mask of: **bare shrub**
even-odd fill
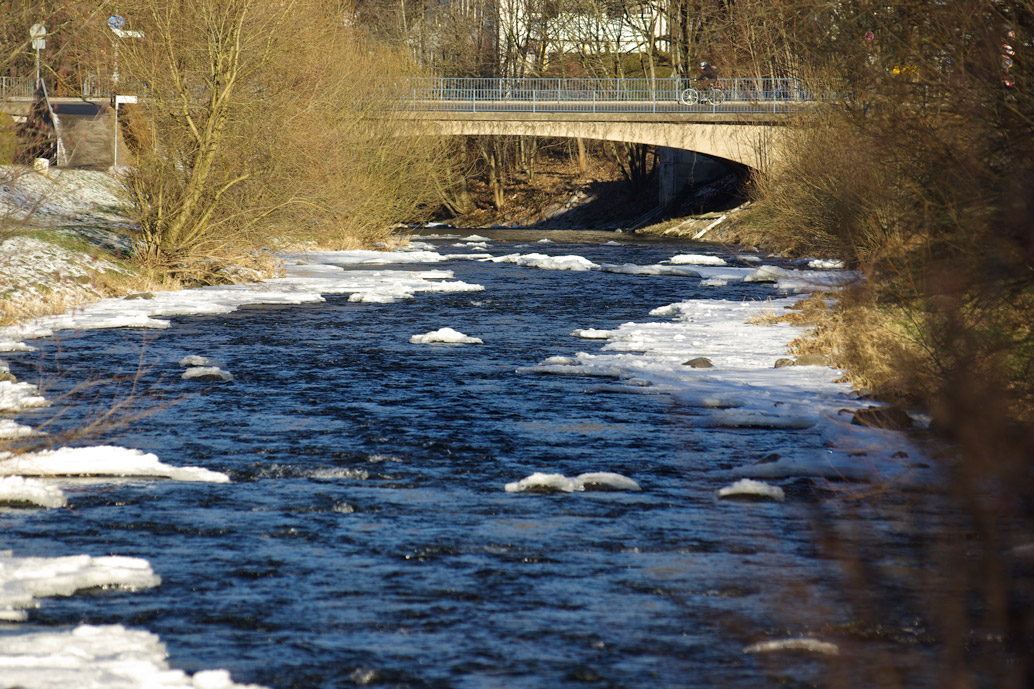
[[[231,260],[276,238],[313,239],[338,246],[365,245],[387,236],[391,224],[405,217],[433,194],[437,142],[408,136],[390,110],[392,85],[410,66],[393,51],[372,46],[350,28],[347,14],[331,1],[301,0],[273,4],[251,0],[189,0],[173,4],[152,0],[141,5],[135,19],[147,38],[132,43],[124,62],[135,78],[148,84],[147,103],[133,132],[139,143],[134,166],[126,173],[125,186],[138,211],[140,256],[149,263],[196,274],[215,262]]]

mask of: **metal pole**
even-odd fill
[[[39,88],[40,80],[40,50],[37,46],[35,53],[36,80],[35,84],[37,89]]]
[[[117,168],[118,137],[118,117],[119,103],[116,96],[115,108],[114,131],[113,158],[113,168]]]

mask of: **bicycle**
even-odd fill
[[[723,104],[725,100],[725,94],[720,85],[716,83],[704,88],[688,88],[681,91],[678,99],[681,104],[686,106],[711,104],[717,106]]]

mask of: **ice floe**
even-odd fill
[[[206,357],[195,355],[189,355],[184,357],[178,362],[181,367],[200,367],[215,366],[214,362]]]
[[[15,505],[31,505],[49,508],[62,507],[68,503],[62,490],[56,486],[37,479],[27,479],[20,476],[6,476],[0,478],[0,504]]]
[[[160,580],[146,560],[137,558],[113,556],[95,557],[80,555],[53,558],[37,557],[15,557],[11,551],[0,551],[0,620],[22,621],[27,618],[26,610],[37,606],[37,597],[69,596],[80,590],[96,588],[116,588],[135,590],[153,587],[160,584]],[[0,667],[4,668],[3,680],[7,681],[5,654],[0,650]]]
[[[604,272],[623,274],[642,275],[657,275],[661,276],[666,275],[698,278],[702,277],[700,272],[695,269],[682,266],[664,265],[657,264],[651,265],[625,264],[600,264],[599,269]]]
[[[120,477],[147,477],[166,478],[182,481],[224,483],[229,481],[229,477],[223,473],[197,467],[176,467],[161,462],[156,455],[138,450],[114,446],[94,446],[77,448],[68,447],[37,452],[14,455],[0,453],[0,476],[65,477],[101,476]]]
[[[212,380],[229,381],[233,380],[232,374],[216,366],[193,366],[188,368],[182,373],[181,378],[185,380],[212,381]]]
[[[839,655],[839,648],[836,644],[812,638],[802,637],[777,640],[770,640],[753,644],[744,648],[742,653],[765,653],[787,651],[817,653],[827,655]]]
[[[593,472],[581,474],[573,478],[569,478],[561,474],[551,474],[536,472],[516,482],[508,483],[504,487],[506,492],[550,493],[555,492],[610,491],[638,491],[642,489],[634,480],[619,474],[607,472]]]
[[[177,291],[155,291],[151,300],[102,299],[64,314],[39,318],[27,323],[0,328],[0,351],[25,348],[21,340],[50,336],[59,331],[122,327],[143,328],[167,328],[170,322],[163,318],[181,315],[207,315],[229,313],[243,306],[264,304],[287,305],[321,302],[326,294],[364,294],[363,299],[380,300],[406,298],[417,292],[454,292],[483,290],[483,286],[442,279],[448,271],[364,270],[347,270],[341,265],[358,265],[366,263],[419,263],[441,261],[443,257],[433,252],[401,252],[348,251],[290,255],[296,260],[325,260],[329,263],[298,263],[285,266],[283,277],[270,279],[257,284],[220,285]],[[0,391],[0,404],[4,398],[4,392]]]
[[[780,487],[771,485],[763,482],[747,479],[742,479],[717,491],[717,497],[722,498],[755,498],[770,499],[778,501],[783,501],[785,497],[784,492]]]
[[[0,411],[17,411],[29,408],[42,406],[46,404],[46,400],[38,394],[37,386],[28,383],[9,381],[0,381]]]
[[[510,263],[522,266],[551,270],[561,270],[584,271],[598,268],[597,264],[581,256],[574,255],[556,256],[550,256],[538,253],[529,254],[510,254],[492,258],[492,262],[503,263]]]
[[[735,430],[748,428],[803,435],[799,448],[771,461],[729,469],[734,478],[775,479],[800,476],[823,477],[836,480],[890,482],[903,486],[922,486],[935,482],[931,469],[917,459],[924,455],[898,432],[851,425],[852,411],[863,406],[845,382],[839,382],[841,372],[828,366],[774,368],[775,361],[786,356],[788,343],[807,330],[790,324],[761,325],[757,317],[781,312],[795,300],[783,298],[757,302],[704,299],[683,301],[652,309],[650,316],[669,319],[661,322],[628,322],[610,330],[588,328],[574,331],[573,335],[606,342],[596,351],[549,357],[534,366],[518,368],[518,373],[611,377],[623,382],[589,387],[586,392],[629,392],[627,380],[648,382],[650,391],[671,396],[672,410],[686,425]],[[704,356],[714,364],[709,368],[693,368],[685,363]]]
[[[680,254],[670,258],[670,263],[677,265],[689,264],[694,265],[723,266],[728,265],[726,261],[720,257],[712,255],[694,254]]]
[[[420,335],[414,335],[410,337],[410,342],[416,344],[484,344],[482,339],[468,336],[449,327],[443,327],[441,329]]]
[[[226,670],[209,670],[197,672],[191,676],[181,670],[173,670],[168,666],[166,648],[157,635],[146,631],[127,629],[120,625],[91,626],[82,625],[70,630],[39,632],[0,637],[0,658],[4,685],[26,689],[68,689],[72,687],[115,689],[264,689],[258,685],[234,683]]]

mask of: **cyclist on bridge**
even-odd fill
[[[717,79],[717,74],[714,68],[706,61],[699,62],[699,73],[697,77],[697,81],[699,88],[707,89],[713,87]]]

